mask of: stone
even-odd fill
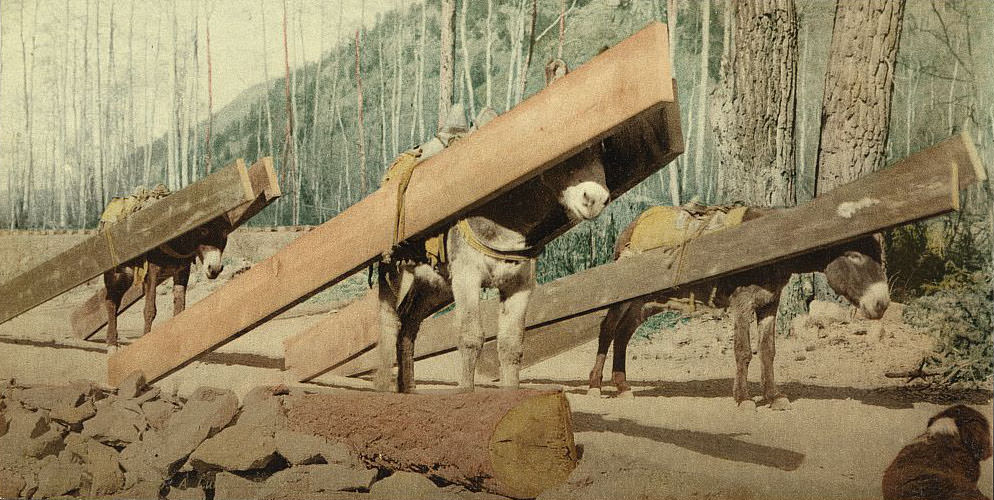
[[[23,458],[40,458],[57,453],[65,432],[61,425],[53,424],[45,411],[32,412],[24,410],[16,410],[10,417],[8,432],[0,438],[0,456],[7,462],[17,462]]]
[[[170,402],[162,400],[155,400],[146,402],[141,404],[141,409],[151,429],[160,430],[165,429],[170,417],[180,408]]]
[[[780,411],[790,410],[792,408],[792,404],[790,403],[789,399],[783,396],[781,396],[774,399],[771,404],[770,407],[771,410]]]
[[[169,464],[159,456],[154,447],[155,446],[143,441],[130,444],[122,450],[118,458],[120,465],[124,470],[124,483],[123,488],[129,490],[142,483],[148,483],[161,484],[169,474]]]
[[[108,398],[95,403],[96,415],[84,422],[82,434],[112,446],[125,446],[134,442],[139,441],[148,426],[140,407],[132,402],[115,398]]]
[[[449,498],[467,500],[508,500],[508,497],[503,496],[483,491],[475,492],[467,489],[460,485],[450,485],[440,489],[447,493],[441,497],[445,498]]]
[[[52,460],[38,470],[38,487],[33,496],[40,498],[48,498],[83,491],[88,491],[89,483],[89,478],[83,466],[80,464],[56,460]]]
[[[292,465],[303,465],[323,463],[333,463],[360,466],[361,462],[348,446],[342,443],[329,441],[323,437],[284,429],[280,429],[275,432],[274,437],[277,452]]]
[[[136,398],[146,389],[146,380],[143,372],[137,369],[124,379],[119,385],[117,389],[117,396],[124,398]]]
[[[81,405],[71,408],[57,408],[51,411],[50,416],[52,419],[63,423],[71,427],[77,427],[83,422],[95,416],[96,412],[95,405],[89,400],[85,400]]]
[[[205,440],[230,424],[238,410],[238,399],[232,391],[206,388],[199,388],[181,410],[172,415],[163,431],[151,432],[147,443],[152,451],[153,462],[159,467],[171,472]]]
[[[267,489],[264,483],[251,481],[238,476],[229,472],[220,472],[215,476],[214,487],[214,500],[242,500],[259,498],[263,498],[262,493]]]
[[[113,498],[135,500],[153,500],[161,498],[161,481],[157,482],[147,481],[142,481],[130,487],[129,489],[121,491],[107,498]]]
[[[384,499],[391,498],[433,499],[440,494],[440,489],[428,478],[420,474],[404,471],[398,471],[389,476],[374,483],[370,489],[371,497]]]
[[[69,386],[36,386],[20,390],[17,395],[17,399],[26,407],[33,409],[42,409],[50,411],[59,408],[72,408],[81,404],[86,397],[86,391],[79,387]]]
[[[23,477],[19,473],[10,470],[0,469],[0,498],[20,498],[20,494],[21,492],[27,484]]]
[[[124,474],[121,470],[119,458],[119,453],[115,449],[90,438],[83,437],[77,434],[71,434],[66,440],[66,447],[64,451],[70,453],[83,463],[86,471],[92,480],[89,491],[89,497],[101,497],[114,494],[124,486]]]
[[[814,300],[809,304],[808,321],[809,326],[825,327],[838,323],[849,323],[852,317],[852,315],[849,309],[834,302],[819,300]]]
[[[319,464],[293,467],[276,472],[264,483],[271,492],[269,496],[277,496],[277,492],[290,497],[309,497],[319,493],[327,493],[341,491],[365,491],[369,489],[375,478],[377,471],[372,469],[357,468],[335,464]]]
[[[203,489],[194,487],[184,488],[171,487],[166,496],[167,500],[206,500],[206,493]]]
[[[238,422],[246,424],[270,429],[274,432],[276,429],[288,427],[288,423],[285,410],[283,409],[281,398],[273,396],[266,398],[252,398],[246,397],[246,403],[242,406],[241,411],[238,417]]]
[[[237,471],[245,471],[265,468],[275,457],[277,451],[273,438],[271,430],[240,422],[236,425],[224,429],[214,436],[204,441],[190,456],[189,462],[195,470],[204,471],[216,470]]]

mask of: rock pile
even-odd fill
[[[20,387],[15,381],[0,382],[0,498],[98,497],[102,498],[175,499],[390,498],[504,498],[482,493],[473,493],[456,486],[441,488],[419,474],[368,469],[347,445],[289,430],[283,403],[285,388],[257,387],[240,401],[232,391],[201,387],[186,399],[164,393],[135,377],[113,392],[85,380],[59,386]]]

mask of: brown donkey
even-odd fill
[[[223,217],[218,217],[142,255],[104,273],[106,296],[105,302],[108,318],[106,341],[109,353],[116,351],[118,345],[117,312],[123,295],[135,282],[136,276],[142,279],[145,300],[143,333],[149,333],[156,314],[156,285],[168,277],[173,277],[173,316],[177,315],[185,309],[187,286],[193,261],[199,257],[206,269],[207,278],[214,279],[223,271],[221,256],[231,229],[230,225]]]
[[[763,398],[775,409],[789,409],[789,400],[778,391],[774,380],[775,334],[776,317],[781,291],[794,273],[824,272],[832,289],[858,307],[864,316],[871,319],[881,318],[890,302],[879,239],[871,235],[851,242],[722,278],[642,297],[612,306],[601,325],[597,355],[589,380],[589,393],[599,395],[607,352],[610,345],[614,345],[612,382],[617,388],[619,396],[628,397],[632,395],[626,379],[626,349],[633,333],[649,317],[666,309],[681,309],[677,304],[682,300],[690,300],[703,307],[729,308],[734,320],[734,346],[736,369],[733,392],[736,404],[751,403],[747,386],[747,372],[752,356],[749,327],[755,317],[758,322],[759,352],[762,365]],[[628,247],[635,225],[634,221],[619,237],[615,247],[615,260],[622,259],[630,253]],[[746,209],[742,220],[746,221],[770,213],[771,209],[750,208]]]

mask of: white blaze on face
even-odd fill
[[[202,264],[206,267],[208,278],[213,279],[217,277],[223,269],[221,261],[221,251],[217,249],[210,249],[202,254]]]
[[[870,319],[878,319],[883,316],[890,303],[888,286],[885,280],[870,285],[860,299],[859,304],[862,313]]]
[[[609,197],[609,193],[603,185],[593,181],[585,181],[573,186],[571,186],[562,191],[560,201],[567,211],[572,219],[577,220],[591,219],[599,215],[605,206]]]
[[[947,417],[936,419],[928,428],[928,434],[934,436],[940,434],[945,434],[954,436],[958,435],[958,428],[954,420],[954,419]]]

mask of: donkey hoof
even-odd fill
[[[746,399],[738,403],[738,410],[743,411],[756,411],[757,408],[755,402],[750,399]]]
[[[621,391],[617,394],[617,398],[622,399],[634,399],[634,394],[632,390],[631,389],[627,389],[622,391]]]
[[[792,406],[788,398],[784,396],[779,396],[774,399],[771,404],[770,407],[771,410],[783,411],[792,409]]]
[[[602,396],[601,389],[599,388],[589,388],[586,393],[589,396],[600,398]]]

